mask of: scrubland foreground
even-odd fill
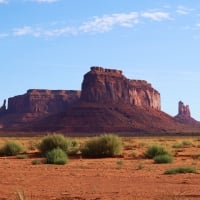
[[[78,150],[75,155],[70,156],[66,165],[59,165],[45,164],[43,156],[39,153],[37,148],[38,144],[41,140],[39,137],[25,138],[20,137],[16,138],[11,137],[7,138],[3,137],[0,140],[1,147],[8,141],[12,140],[17,141],[25,146],[27,152],[14,156],[0,156],[0,200],[42,200],[46,199],[51,200],[109,200],[113,199],[126,200],[187,200],[200,199],[200,139],[199,137],[145,137],[140,138],[128,137],[122,138],[123,148],[121,155],[110,158],[84,158]],[[152,158],[147,158],[147,152],[152,145],[159,145],[165,147],[174,160],[170,162],[159,164]],[[90,138],[75,138],[82,145]],[[168,174],[172,168],[172,174]]]

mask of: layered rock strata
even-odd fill
[[[189,106],[185,106],[182,102],[179,102],[179,114],[174,118],[161,111],[160,95],[158,91],[153,88],[149,83],[143,80],[131,80],[126,78],[120,70],[106,69],[99,67],[91,67],[91,70],[85,74],[82,86],[82,91],[66,90],[39,90],[35,89],[29,90],[25,94],[13,97],[8,99],[8,105],[6,109],[6,100],[0,108],[0,130],[29,131],[62,131],[65,133],[87,133],[114,132],[131,133],[135,132],[140,133],[188,132],[192,130],[195,132],[200,130],[200,124],[193,120],[190,115]]]
[[[96,102],[105,104],[108,103],[117,103],[128,104],[137,106],[145,108],[152,108],[157,110],[161,110],[160,96],[159,92],[152,87],[149,83],[143,80],[132,80],[128,79],[124,76],[120,70],[105,69],[101,67],[91,67],[91,71],[85,74],[82,86],[81,100],[87,102]]]
[[[198,123],[195,119],[191,117],[190,109],[189,105],[183,105],[185,104],[181,101],[179,101],[178,106],[178,113],[175,117],[175,119],[181,122],[185,123],[189,123],[193,122],[191,123],[196,123],[196,122]]]
[[[61,112],[66,109],[66,107],[79,100],[80,96],[80,91],[64,90],[41,90],[31,89],[33,90],[28,90],[26,94],[13,97],[8,99],[8,108],[7,112],[10,113],[56,113]]]

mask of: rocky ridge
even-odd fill
[[[188,123],[188,119],[193,119],[190,115],[189,106],[185,106],[182,102],[179,105],[179,114],[174,118],[161,111],[160,93],[151,86],[151,84],[143,80],[131,80],[126,78],[120,70],[110,69],[106,69],[94,66],[89,72],[84,75],[81,91],[67,90],[39,90],[35,89],[29,90],[25,94],[16,96],[8,99],[8,107],[6,110],[6,100],[0,110],[0,130],[31,131],[61,131],[65,133],[98,133],[102,132],[135,133],[143,133],[190,132],[192,127],[193,132],[199,132],[200,126],[198,122],[194,124]]]
[[[56,113],[61,112],[73,103],[77,102],[79,100],[81,92],[80,91],[64,90],[46,90],[30,89],[32,90],[28,90],[26,94],[13,97],[8,99],[8,108],[7,112],[10,113],[45,113],[43,114],[50,113]]]

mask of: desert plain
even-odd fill
[[[43,163],[44,158],[39,154],[36,145],[41,139],[41,137],[0,137],[0,145],[9,140],[13,140],[21,142],[26,148],[26,156],[23,160],[15,156],[7,157],[0,157],[0,200],[13,200],[17,199],[36,200],[110,200],[114,199],[125,200],[194,200],[200,199],[200,144],[200,137],[183,137],[179,136],[169,137],[122,137],[123,145],[123,150],[122,155],[112,158],[90,159],[81,157],[81,154],[69,157],[69,162],[64,165],[52,165]],[[173,163],[161,164],[156,164],[154,160],[145,158],[144,154],[148,146],[153,144],[158,144],[166,147],[172,154],[174,158]],[[196,173],[189,173],[168,175],[164,174],[166,170],[183,166],[193,167],[197,169]],[[75,138],[82,144],[89,138],[85,137],[83,138]],[[42,162],[37,164],[33,164],[34,159]]]

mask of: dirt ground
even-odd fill
[[[194,156],[200,154],[200,140],[197,138],[190,139],[192,144],[187,146],[176,148],[172,148],[173,144],[183,141],[185,138],[135,138],[127,138],[123,140],[124,148],[122,157],[101,159],[87,159],[79,157],[70,158],[69,163],[65,165],[51,165],[43,164],[33,165],[32,161],[36,159],[40,160],[44,159],[34,154],[29,153],[29,157],[25,159],[18,159],[15,157],[0,157],[0,200],[13,200],[17,199],[17,194],[25,197],[20,199],[33,200],[113,200],[171,200],[195,200],[200,199],[200,160]],[[153,160],[144,158],[143,154],[149,144],[158,143],[164,145],[170,149],[175,156],[173,164],[155,164]],[[193,174],[164,175],[165,170],[181,166],[193,166],[198,169],[197,173]]]

